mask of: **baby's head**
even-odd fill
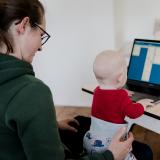
[[[106,50],[97,55],[97,56],[94,62],[93,66],[93,70],[96,78],[101,88],[104,88],[111,87],[116,89],[121,88],[125,85],[127,78],[127,65],[125,60],[123,56],[123,55],[118,52],[111,50]]]

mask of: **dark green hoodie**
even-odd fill
[[[0,160],[64,160],[64,151],[59,138],[56,119],[55,113],[54,106],[51,93],[49,88],[41,81],[35,78],[32,66],[28,63],[20,60],[11,56],[0,54]],[[95,160],[114,160],[111,151],[107,151],[103,154],[96,154],[90,157],[87,156],[80,158],[86,160],[90,159]]]

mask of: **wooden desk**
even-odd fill
[[[129,123],[129,129],[131,125],[132,127],[132,123],[133,125],[134,123],[146,128],[155,132],[159,134],[160,134],[160,103],[156,105],[155,105],[146,111],[145,111],[144,115],[143,115],[140,117],[136,119],[132,119],[126,118],[126,119]],[[88,84],[90,85],[86,85],[82,87],[82,91],[86,92],[90,94],[93,94],[93,92],[95,88],[98,85],[94,84]]]

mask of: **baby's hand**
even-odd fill
[[[127,92],[129,97],[133,97],[132,96],[134,93],[135,92],[125,89],[126,93]]]
[[[153,104],[154,100],[150,99],[142,99],[136,102],[139,103],[143,105],[145,111],[147,108],[147,107],[152,106],[153,106]]]

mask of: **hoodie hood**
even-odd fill
[[[35,75],[33,69],[33,68],[31,64],[9,55],[3,54],[0,53],[0,85],[16,78],[24,75],[29,74],[34,76]]]

